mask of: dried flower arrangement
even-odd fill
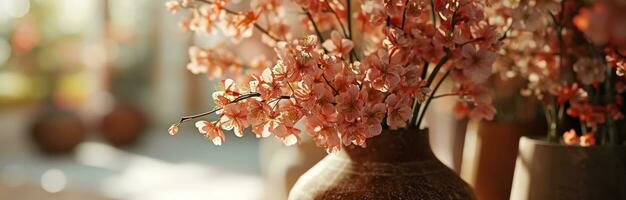
[[[175,13],[185,9],[188,13],[180,22],[181,26],[197,34],[214,34],[218,32],[232,39],[235,44],[258,33],[263,35],[259,38],[276,52],[273,60],[251,61],[247,64],[231,52],[219,47],[190,47],[189,52],[191,62],[186,67],[195,74],[206,74],[213,78],[232,78],[221,81],[222,89],[213,93],[216,108],[207,112],[183,118],[169,128],[170,135],[176,134],[181,123],[212,115],[212,120],[200,120],[194,125],[217,146],[225,142],[224,130],[233,130],[235,135],[242,136],[248,126],[257,137],[267,137],[273,134],[287,145],[299,143],[301,131],[294,125],[301,120],[306,131],[320,147],[335,151],[346,145],[366,146],[367,139],[380,134],[383,129],[420,128],[430,102],[444,96],[460,96],[457,111],[464,116],[491,119],[495,112],[485,81],[492,75],[492,66],[505,35],[505,27],[490,24],[485,14],[483,2],[472,0],[371,0],[355,1],[325,0],[321,1],[297,0],[286,2],[278,0],[252,0],[245,12],[229,9],[233,3],[228,0],[177,0],[166,3],[166,8]],[[456,84],[455,90],[442,94],[437,94],[442,82],[450,77]],[[296,30],[304,28],[306,33],[294,38]],[[288,19],[299,19],[302,23],[290,25]]]
[[[542,102],[549,129],[547,140],[554,142],[562,142],[569,145],[591,146],[597,144],[622,144],[626,139],[623,134],[625,129],[623,118],[624,107],[622,98],[626,89],[623,76],[626,63],[626,15],[623,11],[626,7],[624,2],[609,0],[600,0],[592,2],[569,0],[560,1],[518,1],[514,2],[502,1],[493,6],[498,8],[499,20],[512,21],[513,25],[496,66],[502,66],[512,73],[523,77],[529,83],[522,91],[523,95],[536,97]],[[562,122],[569,116],[580,121],[580,128],[571,129]]]

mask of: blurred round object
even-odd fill
[[[104,116],[101,125],[101,131],[105,139],[114,146],[126,146],[135,143],[139,137],[143,134],[146,128],[146,119],[143,113],[138,107],[126,104],[119,104],[114,107],[112,111]]]
[[[31,134],[32,134],[32,138],[39,149],[46,153],[53,154],[63,154],[71,152],[76,146],[82,142],[85,136],[85,127],[82,121],[75,113],[57,108],[50,107],[41,112],[32,125]]]

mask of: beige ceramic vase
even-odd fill
[[[378,136],[367,140],[367,148],[352,146],[346,147],[341,151],[330,154],[299,178],[289,195],[289,200],[331,200],[397,199],[462,200],[475,199],[470,187],[453,172],[436,158],[430,148],[427,130],[407,129],[400,130],[385,130]]]
[[[590,147],[568,146],[525,137],[522,137],[519,144],[519,151],[516,163],[511,195],[511,200],[558,200],[562,199],[573,200],[601,199],[626,200],[626,146],[598,146]]]

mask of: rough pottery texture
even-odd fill
[[[301,177],[291,191],[289,196],[289,200],[329,200],[340,199],[344,200],[357,199],[416,199],[439,200],[462,200],[475,199],[470,187],[453,172],[435,157],[430,148],[427,131],[414,129],[402,129],[400,130],[384,130],[380,135],[368,140],[366,148],[352,146],[344,148],[341,152],[331,153]]]

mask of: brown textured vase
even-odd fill
[[[385,130],[378,136],[367,140],[367,148],[353,146],[347,147],[340,151],[328,155],[300,178],[292,189],[289,196],[289,200],[331,200],[340,199],[344,200],[390,199],[466,200],[475,198],[470,187],[453,172],[436,158],[430,148],[427,130],[407,129],[399,130]]]

